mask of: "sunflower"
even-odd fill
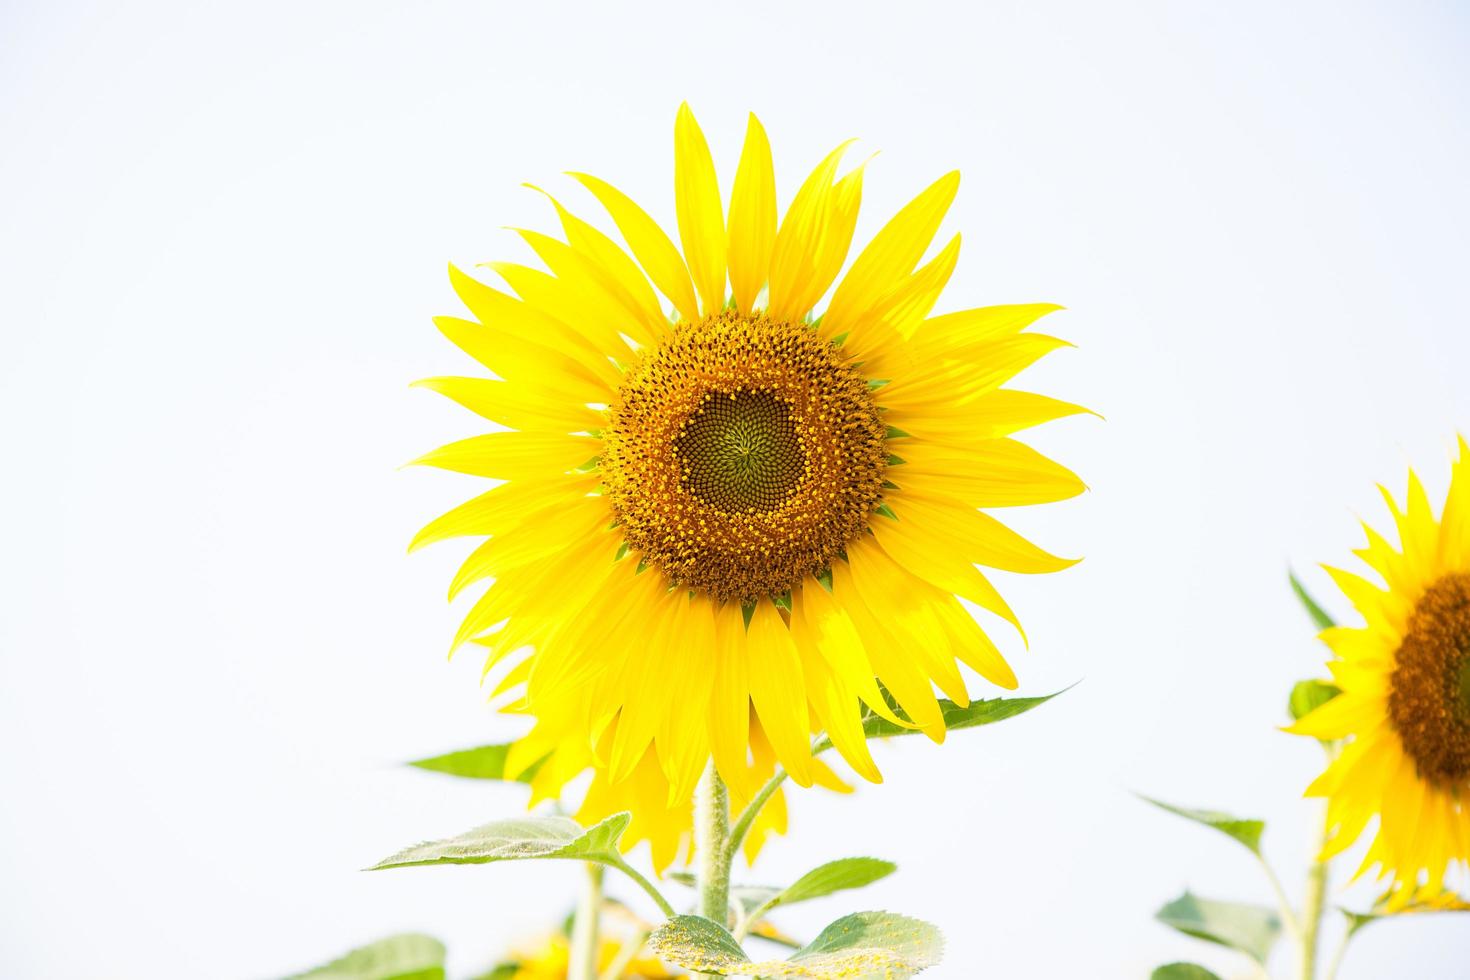
[[[570,971],[570,946],[567,937],[553,933],[534,946],[529,946],[509,963],[514,967],[507,980],[566,980]],[[619,975],[627,980],[678,980],[687,974],[670,972],[658,959],[648,956],[640,956],[625,964]],[[618,939],[605,939],[598,946],[598,971],[605,970],[615,962],[623,946]]]
[[[770,143],[752,115],[726,209],[706,139],[686,105],[675,121],[675,209],[682,252],[641,207],[604,180],[571,174],[608,213],[627,249],[550,197],[565,239],[521,229],[518,233],[546,268],[489,262],[509,293],[450,267],[451,285],[475,319],[438,317],[437,327],[497,377],[439,377],[420,382],[503,428],[446,445],[415,462],[502,482],[425,526],[411,547],[457,536],[485,536],[454,577],[450,594],[493,580],[465,617],[453,646],[476,640],[535,727],[511,755],[512,771],[557,752],[556,780],[593,766],[611,789],[656,768],[671,807],[683,804],[710,758],[737,798],[751,798],[759,784],[762,744],[801,786],[818,779],[810,737],[823,730],[859,775],[880,781],[860,726],[866,710],[943,740],[945,729],[934,688],[968,705],[960,663],[1007,689],[1016,676],[961,600],[1020,624],[978,565],[1024,573],[1055,572],[1074,563],[1038,548],[982,509],[1069,499],[1085,488],[1076,475],[1012,437],[1020,430],[1085,410],[1063,401],[1001,386],[1064,341],[1025,330],[1056,305],[997,306],[930,315],[958,260],[959,236],[923,261],[959,186],[957,173],[943,175],[891,218],[841,277],[859,212],[864,166],[838,176],[846,144],[830,152],[800,186],[779,224]]]
[[[1322,858],[1337,854],[1357,840],[1376,816],[1377,828],[1359,874],[1377,864],[1380,878],[1389,878],[1388,909],[1398,910],[1429,896],[1443,896],[1447,874],[1470,859],[1470,615],[1470,452],[1462,438],[1443,513],[1437,520],[1419,478],[1411,471],[1403,507],[1385,489],[1383,493],[1396,525],[1398,548],[1365,523],[1368,544],[1355,552],[1382,581],[1382,586],[1342,569],[1326,569],[1366,622],[1362,627],[1330,627],[1320,635],[1336,656],[1328,665],[1342,693],[1299,720],[1289,731],[1328,740],[1351,739],[1306,794],[1326,798],[1330,837]]]

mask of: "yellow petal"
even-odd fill
[[[677,219],[687,265],[702,301],[704,315],[710,315],[723,309],[726,295],[726,239],[722,203],[713,162],[707,142],[687,103],[682,103],[678,111],[675,130],[675,195]]]
[[[1339,739],[1369,730],[1381,722],[1385,716],[1386,710],[1384,701],[1380,698],[1362,696],[1345,692],[1315,709],[1285,729],[1289,733],[1331,740]]]
[[[885,604],[871,605],[882,598],[858,587],[853,569],[854,562],[870,556],[864,551],[872,545],[862,538],[849,547],[849,561],[835,563],[833,569],[833,599],[852,621],[863,641],[864,647],[877,675],[915,724],[934,741],[942,742],[946,734],[943,719],[929,679],[907,652],[903,637],[895,635],[877,613]]]
[[[749,119],[745,141],[735,178],[730,205],[728,239],[729,278],[737,309],[744,313],[751,313],[758,296],[769,277],[772,251],[776,234],[776,190],[771,151],[766,133],[753,113]]]
[[[442,446],[413,461],[410,465],[424,465],[488,478],[508,480],[547,478],[567,473],[593,459],[599,451],[600,441],[587,437],[555,434],[518,432],[497,432],[472,437]]]
[[[799,655],[775,606],[767,599],[757,604],[747,632],[745,646],[749,664],[749,682],[752,700],[762,725],[780,761],[798,784],[809,787],[812,783],[809,726],[804,682]]]
[[[950,541],[934,528],[917,521],[895,521],[884,518],[873,523],[874,537],[887,553],[913,574],[943,590],[962,597],[1007,620],[1024,636],[1019,620],[1004,600],[974,564],[955,554]]]
[[[503,484],[452,509],[429,523],[416,534],[409,546],[410,553],[428,545],[454,537],[500,534],[520,525],[540,511],[551,498],[584,496],[593,491],[600,479],[595,473],[577,477],[556,477],[547,481],[521,481]]]
[[[816,277],[822,238],[827,232],[832,210],[833,184],[836,170],[850,141],[832,151],[817,167],[802,185],[782,221],[773,248],[770,273],[769,313],[774,317],[790,320],[797,319],[809,311],[811,305],[821,294],[810,295]]]
[[[674,305],[684,319],[694,321],[699,319],[698,307],[688,268],[676,248],[656,222],[638,205],[612,185],[586,174],[572,173],[572,177],[582,183],[607,209],[638,261],[654,284]]]
[[[747,798],[755,792],[746,762],[748,748],[750,708],[748,663],[745,651],[745,627],[738,603],[726,603],[715,612],[715,677],[708,724],[709,740],[715,763],[722,777],[732,790]]]
[[[451,265],[449,269],[451,284],[459,298],[485,328],[484,335],[491,338],[489,346],[482,342],[473,351],[451,335],[453,341],[507,380],[520,380],[515,371],[504,371],[499,365],[509,361],[512,366],[535,366],[535,358],[517,356],[521,348],[528,347],[531,351],[548,350],[579,365],[589,377],[600,382],[602,390],[613,390],[621,381],[620,375],[609,359],[610,351],[599,349],[584,336],[522,301],[482,283]]]
[[[544,190],[527,185],[545,195],[557,212],[569,244],[600,272],[599,278],[607,288],[618,293],[624,305],[637,311],[638,319],[644,328],[640,341],[647,343],[661,338],[668,333],[668,322],[652,287],[643,272],[628,254],[600,230],[567,211],[559,201]]]
[[[896,214],[878,233],[860,254],[837,288],[823,318],[824,330],[841,333],[851,330],[855,321],[864,315],[880,297],[906,279],[927,250],[958,190],[960,175],[954,170],[933,183]]]
[[[951,542],[951,547],[970,562],[1017,573],[1036,574],[1060,571],[1077,563],[1078,559],[1065,559],[1049,554],[989,515],[970,507],[909,496],[900,492],[892,495],[892,505],[900,523],[917,523],[931,529]]]
[[[437,377],[418,381],[413,385],[439,393],[487,419],[514,429],[546,431],[557,433],[590,432],[603,425],[603,415],[582,404],[540,396],[533,387],[482,378],[452,377]]]
[[[981,443],[969,451],[918,440],[903,447],[904,464],[889,469],[888,476],[908,495],[931,501],[936,495],[963,502],[971,507],[1002,507],[1052,502],[1070,498],[1084,491],[1087,487],[1076,474],[1031,448],[1012,439],[996,439]]]

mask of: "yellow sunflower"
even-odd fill
[[[1306,793],[1327,798],[1330,838],[1323,856],[1330,857],[1354,843],[1376,816],[1377,829],[1359,874],[1376,864],[1390,881],[1389,909],[1401,908],[1426,896],[1442,895],[1447,874],[1470,859],[1470,622],[1470,453],[1463,439],[1442,515],[1437,520],[1418,477],[1410,471],[1406,501],[1402,508],[1386,490],[1383,494],[1396,523],[1398,548],[1365,524],[1368,545],[1355,552],[1382,581],[1383,587],[1346,570],[1326,569],[1366,622],[1362,627],[1332,627],[1320,635],[1337,656],[1328,665],[1342,693],[1298,721],[1289,731],[1322,739],[1352,739]]]
[[[412,547],[456,536],[487,536],[454,577],[450,596],[475,583],[494,580],[464,618],[453,645],[476,639],[536,725],[511,756],[512,771],[556,751],[558,779],[592,766],[613,789],[656,766],[670,806],[683,805],[710,757],[736,797],[750,798],[761,775],[750,754],[763,743],[801,786],[817,779],[810,737],[824,730],[858,774],[880,780],[860,727],[864,708],[942,740],[945,731],[934,687],[961,704],[969,703],[960,663],[1004,688],[1016,677],[961,600],[1020,624],[977,564],[1017,572],[1052,572],[1074,563],[1039,549],[981,509],[1059,501],[1085,489],[1076,475],[1013,438],[1019,431],[1084,409],[1001,385],[1064,341],[1025,329],[1058,307],[1046,304],[981,308],[930,316],[958,258],[959,236],[922,261],[959,186],[955,172],[937,179],[882,228],[842,276],[858,213],[864,167],[838,176],[846,143],[828,155],[801,185],[778,225],[773,163],[765,131],[752,115],[726,209],[706,139],[685,105],[675,123],[675,209],[682,252],[643,209],[605,181],[572,175],[607,210],[627,249],[552,199],[565,239],[519,231],[547,269],[489,262],[510,293],[450,268],[450,282],[475,319],[437,318],[440,331],[497,377],[443,377],[420,382],[504,428],[443,446],[416,462],[503,482],[424,527]],[[901,721],[879,692],[881,682],[909,719]]]
[[[533,947],[529,947],[514,960],[515,972],[510,974],[509,980],[567,980],[570,970],[570,947],[566,937],[558,934],[549,936]],[[658,960],[650,956],[640,956],[625,964],[619,976],[627,980],[678,980],[687,974],[671,972]],[[605,939],[598,944],[598,971],[605,970],[614,963],[622,949],[622,942],[616,939]]]

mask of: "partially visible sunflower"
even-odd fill
[[[561,934],[553,934],[536,944],[526,948],[513,959],[514,972],[508,971],[508,980],[566,980],[569,974],[570,950],[568,939]],[[688,975],[669,971],[656,957],[641,956],[626,964],[619,976],[627,980],[678,980]],[[622,944],[618,939],[603,939],[599,945],[598,956],[598,971],[604,970],[612,964],[621,950]]]
[[[1012,437],[1022,430],[1084,409],[1002,385],[1064,341],[1024,331],[1055,305],[1001,306],[930,315],[958,260],[959,236],[920,265],[957,190],[958,174],[941,176],[883,227],[841,278],[858,215],[864,167],[837,176],[846,143],[828,155],[799,188],[779,225],[771,153],[763,127],[751,117],[727,210],[705,138],[686,105],[675,124],[675,207],[683,254],[641,207],[601,179],[572,175],[607,209],[628,250],[553,200],[566,241],[528,230],[519,233],[550,271],[490,262],[515,296],[450,269],[452,285],[476,319],[437,318],[446,336],[499,378],[440,377],[420,382],[509,430],[480,434],[435,450],[417,462],[505,482],[424,527],[412,547],[456,536],[488,536],[455,575],[450,594],[493,578],[458,630],[454,646],[475,638],[489,649],[486,671],[502,664],[537,726],[512,755],[512,771],[556,751],[558,779],[593,765],[612,794],[657,768],[671,808],[681,807],[710,757],[737,797],[750,798],[763,768],[750,760],[765,742],[799,785],[810,785],[820,773],[810,754],[811,733],[824,730],[858,774],[880,780],[860,727],[864,708],[942,741],[945,729],[934,686],[962,705],[969,701],[958,663],[1009,689],[1016,676],[960,599],[1020,624],[977,564],[1018,572],[1052,572],[1074,564],[1036,547],[981,509],[1060,501],[1085,489],[1077,476]],[[878,684],[893,694],[906,720],[889,708]],[[832,290],[820,317],[813,307]]]
[[[1377,864],[1390,885],[1385,907],[1392,912],[1422,902],[1455,903],[1459,898],[1445,891],[1446,876],[1470,860],[1470,451],[1462,438],[1443,512],[1437,520],[1419,478],[1410,470],[1406,500],[1402,508],[1386,490],[1382,491],[1397,527],[1398,547],[1366,524],[1367,545],[1355,552],[1383,582],[1382,586],[1339,568],[1326,569],[1365,620],[1363,627],[1329,627],[1320,636],[1337,656],[1328,665],[1342,693],[1299,720],[1289,731],[1322,739],[1351,740],[1306,793],[1327,798],[1330,837],[1323,857],[1330,857],[1354,843],[1376,816],[1377,828],[1359,874]]]

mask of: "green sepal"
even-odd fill
[[[1289,571],[1289,580],[1292,590],[1310,618],[1319,631],[1334,627],[1336,623],[1332,618],[1309,593],[1292,571]]]
[[[432,757],[410,761],[408,765],[427,770],[465,778],[492,780],[505,780],[505,765],[508,753],[513,743],[499,743],[451,752]],[[550,754],[530,765],[513,780],[530,784]]]
[[[1341,694],[1341,689],[1335,685],[1326,681],[1312,679],[1298,682],[1293,687],[1288,700],[1288,711],[1293,720],[1299,720],[1317,708],[1325,704]]]

